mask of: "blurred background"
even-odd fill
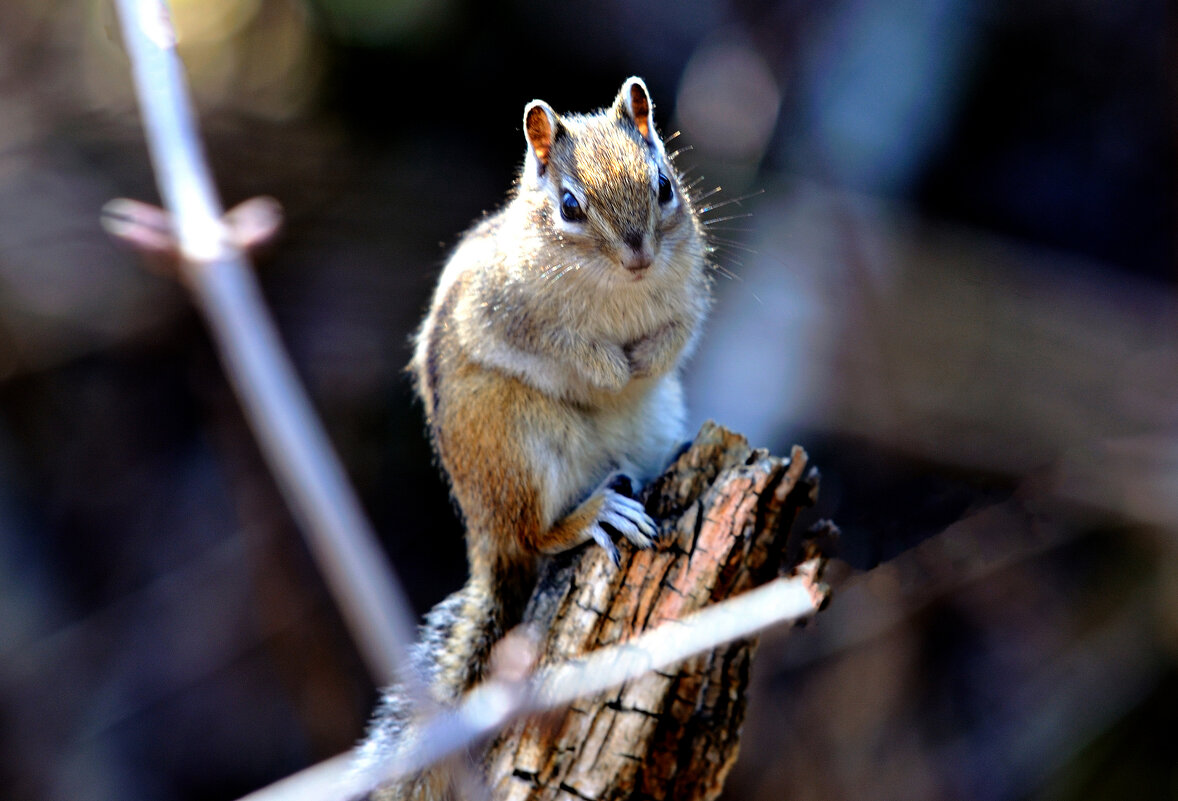
[[[257,269],[288,347],[420,613],[463,582],[462,540],[403,373],[408,344],[448,248],[472,219],[501,203],[522,157],[521,109],[534,96],[579,112],[609,103],[626,75],[646,77],[661,130],[693,148],[678,160],[720,206],[708,213],[717,249],[717,306],[687,376],[694,423],[711,417],[780,452],[800,442],[824,472],[818,509],[844,528],[840,586],[830,608],[806,629],[764,637],[740,756],[725,799],[1075,799],[1178,798],[1178,315],[1174,265],[1174,116],[1167,5],[1160,1],[803,0],[567,3],[428,0],[174,0],[173,7],[213,169],[227,206],[263,192],[281,199],[288,225]],[[0,798],[28,800],[212,801],[237,797],[350,746],[360,737],[376,692],[259,457],[201,323],[182,290],[106,240],[97,223],[101,204],[116,195],[157,201],[113,10],[105,0],[5,0],[0,6]]]

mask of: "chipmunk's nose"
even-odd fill
[[[625,268],[634,273],[639,273],[649,268],[653,261],[653,255],[645,244],[645,238],[642,231],[635,229],[630,229],[623,233],[622,239],[627,247],[622,254],[622,263]]]

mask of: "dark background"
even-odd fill
[[[716,312],[686,378],[695,422],[711,416],[780,452],[799,441],[824,471],[818,510],[844,527],[842,583],[829,610],[803,631],[767,635],[753,674],[753,704],[726,798],[1082,799],[1178,796],[1178,353],[1175,337],[1172,73],[1167,7],[1158,0],[1094,3],[1058,1],[497,3],[352,0],[178,0],[173,4],[212,166],[227,206],[265,192],[286,207],[284,237],[256,265],[283,337],[419,613],[462,583],[462,540],[401,367],[446,250],[477,215],[501,202],[524,153],[519,116],[534,96],[577,112],[607,104],[630,73],[647,79],[662,132],[683,130],[684,163],[734,203],[709,212],[721,267]],[[13,799],[229,800],[349,747],[360,736],[376,692],[257,453],[203,327],[180,287],[145,269],[101,234],[97,212],[112,196],[157,200],[112,10],[106,2],[6,0],[0,8],[0,796]]]

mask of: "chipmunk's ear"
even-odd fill
[[[560,123],[559,118],[548,104],[540,100],[534,100],[525,107],[524,118],[524,129],[528,144],[528,152],[527,161],[529,172],[535,175],[543,175],[547,168],[551,155],[551,151]]]
[[[659,141],[653,125],[653,104],[646,86],[641,78],[634,76],[625,81],[614,103],[614,108],[617,113],[633,122],[641,135],[652,147],[658,147]]]

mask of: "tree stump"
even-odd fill
[[[543,574],[525,615],[525,624],[542,633],[539,660],[540,667],[624,641],[649,628],[677,619],[786,573],[827,546],[823,538],[790,533],[797,513],[816,498],[818,475],[799,446],[786,459],[750,448],[744,437],[708,422],[690,446],[643,495],[648,512],[660,523],[661,537],[655,549],[640,551],[622,545],[622,565],[615,567],[601,548],[590,548],[554,560]],[[731,643],[662,671],[651,672],[608,693],[509,728],[491,744],[483,757],[491,798],[515,801],[547,799],[711,799],[717,797],[737,754],[755,638]]]

